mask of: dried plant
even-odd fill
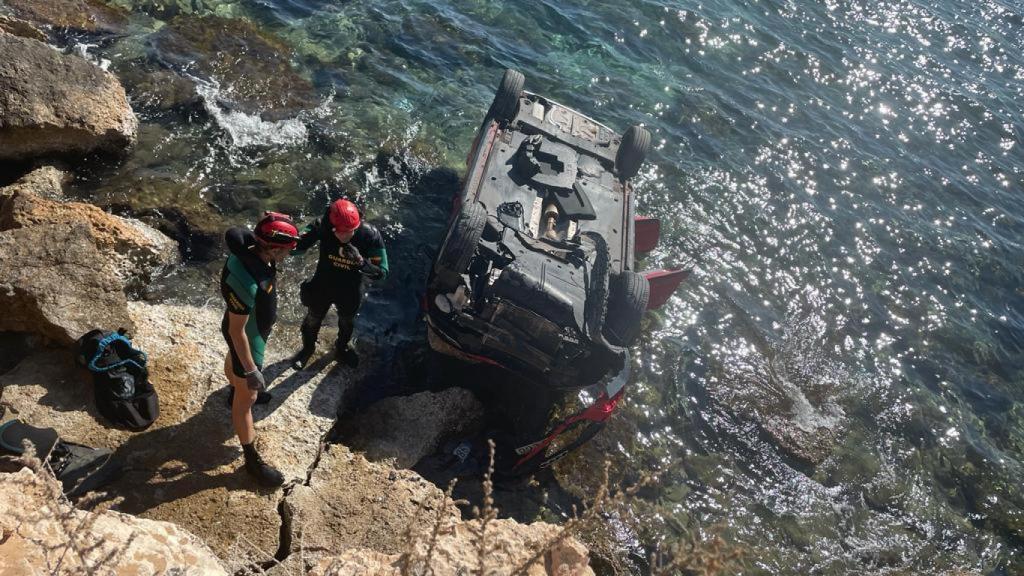
[[[488,542],[486,530],[489,523],[497,517],[498,510],[494,507],[493,494],[493,483],[492,479],[494,471],[495,451],[495,442],[489,438],[488,442],[489,450],[489,464],[483,480],[483,508],[474,507],[473,511],[479,521],[479,526],[475,541],[478,561],[477,572],[478,576],[486,576],[486,559],[491,549]]]
[[[40,480],[48,476],[52,477],[52,471],[48,464],[33,456],[35,450],[31,442],[25,441],[23,445],[23,455],[17,459],[20,464],[32,470],[36,477],[25,482],[19,479],[12,481],[22,484],[22,489],[27,492],[36,487],[43,489],[47,503],[37,509],[14,512],[16,522],[15,533],[37,547],[42,553],[47,572],[51,574],[113,574],[139,534],[133,529],[124,543],[116,544],[94,533],[94,527],[102,512],[95,510],[101,497],[91,494],[80,500],[87,510],[79,510],[65,497],[56,481]],[[51,523],[58,527],[61,535],[57,544],[50,544],[33,536],[27,526],[44,522]]]

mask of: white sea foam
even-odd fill
[[[74,52],[84,59],[94,64],[106,72],[111,64],[110,60],[94,55],[89,52],[90,49],[98,48],[98,44],[76,43],[73,48]]]
[[[257,114],[247,114],[243,112],[223,108],[218,102],[223,92],[217,83],[193,78],[196,82],[196,92],[202,98],[206,111],[217,124],[222,129],[230,136],[232,143],[236,147],[265,146],[286,146],[300,144],[307,139],[308,131],[302,115],[293,118],[276,121],[265,121]]]

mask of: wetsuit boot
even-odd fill
[[[255,478],[259,484],[269,487],[274,487],[281,486],[284,482],[284,477],[282,473],[272,466],[264,461],[256,451],[254,443],[242,445],[247,472]]]
[[[330,301],[313,300],[308,306],[300,328],[303,347],[290,358],[291,367],[296,370],[304,369],[315,351],[317,337],[323,320],[331,304]]]
[[[349,317],[339,315],[338,323],[339,329],[338,338],[336,342],[335,349],[336,360],[351,368],[357,368],[359,361],[358,355],[350,344],[350,340],[354,330],[354,316]]]
[[[295,370],[302,370],[307,364],[315,351],[317,336],[319,329],[320,322],[308,312],[307,312],[300,329],[302,341],[302,348],[293,355],[290,359],[291,367]]]

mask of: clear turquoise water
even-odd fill
[[[151,88],[128,86],[144,123],[139,149],[93,194],[111,203],[135,194],[141,204],[193,203],[218,210],[224,222],[243,222],[265,207],[314,214],[331,193],[359,194],[389,236],[399,274],[374,296],[363,322],[371,326],[407,325],[415,315],[415,283],[424,269],[422,246],[432,247],[440,233],[446,187],[377,178],[367,168],[380,149],[402,152],[416,175],[439,165],[464,170],[463,159],[504,67],[524,71],[528,86],[619,129],[641,122],[653,132],[656,146],[639,182],[639,212],[662,218],[663,241],[644,263],[651,268],[696,261],[694,276],[666,307],[649,318],[629,403],[591,451],[613,456],[616,474],[630,479],[640,469],[662,469],[662,484],[637,506],[645,545],[716,531],[748,550],[743,574],[944,574],[960,569],[985,574],[1024,574],[1024,487],[1024,322],[1022,160],[1024,81],[1024,6],[1019,2],[823,1],[547,1],[419,0],[360,2],[281,0],[163,3],[115,0],[134,9],[129,33],[90,51],[119,67],[146,66],[196,73],[156,38],[175,12],[247,20],[286,48],[278,54],[311,88],[315,102],[295,120],[274,123],[215,104],[232,96],[223,78],[203,74],[205,103],[188,113],[164,110],[145,99]],[[799,463],[760,427],[774,418],[823,442],[827,456],[816,468]],[[210,266],[194,262],[169,281],[176,298],[209,299]],[[588,462],[579,458],[566,464],[567,474]]]

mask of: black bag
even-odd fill
[[[150,426],[160,414],[157,393],[148,380],[147,359],[145,353],[133,347],[130,340],[122,329],[117,332],[90,331],[78,340],[78,362],[92,373],[96,405],[100,414],[116,426],[139,432]]]
[[[19,420],[11,420],[0,424],[0,461],[8,459],[7,454],[16,457],[24,454],[24,441],[29,441],[33,445],[35,458],[47,464],[57,480],[61,482],[63,493],[69,497],[74,497],[96,489],[116,478],[121,472],[121,466],[113,460],[111,450],[104,448],[94,448],[61,440],[54,428],[38,428],[24,423]]]

